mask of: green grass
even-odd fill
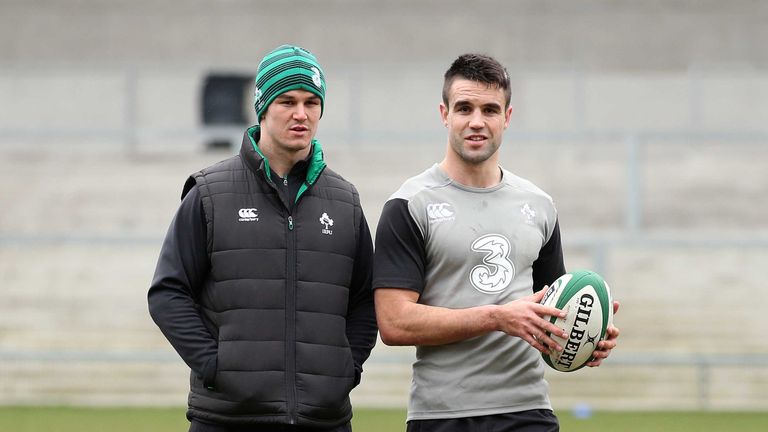
[[[705,432],[755,432],[768,430],[768,413],[764,412],[598,412],[588,419],[581,419],[575,418],[568,413],[558,413],[562,431],[567,432],[608,431],[637,432],[644,431]]]
[[[188,427],[183,408],[79,408],[57,407],[0,407],[0,431],[17,432],[163,432],[187,431]],[[685,432],[689,431],[728,432],[763,432],[768,430],[768,412],[597,412],[587,419],[574,418],[569,412],[558,412],[563,432],[612,431],[633,432],[666,431]],[[356,409],[352,427],[357,432],[383,432],[404,431],[405,410],[395,410]]]

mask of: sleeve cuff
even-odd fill
[[[357,386],[361,382],[362,368],[362,367],[361,367],[357,365],[354,366],[355,372],[354,383],[353,388]]]

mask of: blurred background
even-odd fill
[[[237,151],[243,129],[254,121],[250,105],[253,73],[264,54],[282,43],[302,45],[317,55],[327,74],[328,94],[319,133],[329,165],[358,186],[370,226],[375,229],[383,203],[404,180],[443,158],[446,137],[438,113],[443,71],[464,52],[488,53],[505,63],[512,77],[513,120],[502,147],[502,165],[549,191],[558,206],[568,268],[590,268],[604,275],[622,306],[614,321],[622,331],[619,347],[602,368],[548,374],[555,409],[767,410],[768,402],[767,290],[762,286],[768,255],[768,2],[743,0],[585,0],[581,1],[521,0],[322,0],[165,0],[0,0],[0,405],[185,405],[189,372],[147,315],[146,294],[165,231],[178,205],[186,176]],[[362,383],[352,394],[356,406],[405,407],[414,349],[378,345],[368,361]]]

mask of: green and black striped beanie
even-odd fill
[[[279,95],[288,91],[300,89],[315,93],[321,99],[321,117],[324,104],[325,88],[325,76],[315,56],[305,49],[297,46],[282,45],[266,55],[259,64],[255,82],[254,99],[254,106],[259,120],[272,102]]]

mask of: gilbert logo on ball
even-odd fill
[[[613,315],[612,300],[609,287],[602,277],[596,273],[588,270],[578,270],[564,274],[549,287],[540,304],[564,310],[567,314],[565,318],[550,317],[551,322],[565,331],[568,336],[567,340],[556,335],[548,335],[565,349],[560,352],[554,352],[550,354],[542,354],[544,361],[555,370],[566,372],[574,371],[581,368],[590,360],[598,342],[605,339],[607,327],[612,323]]]

